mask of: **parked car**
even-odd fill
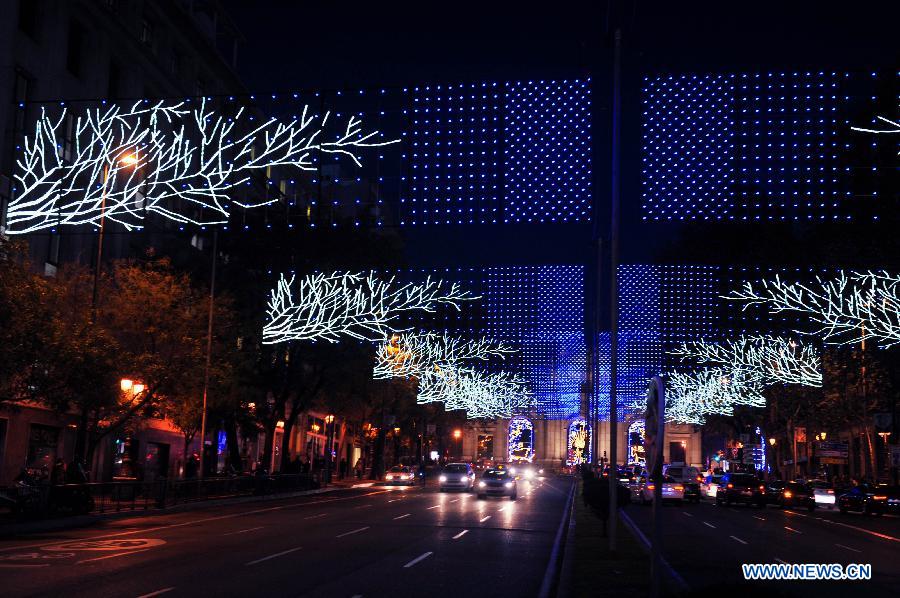
[[[632,499],[644,504],[649,504],[654,499],[655,485],[652,481],[648,481],[646,477],[642,476],[636,482],[631,485],[632,493]],[[668,476],[663,476],[662,485],[662,493],[661,497],[663,502],[668,501],[681,502],[685,499],[684,492],[685,488],[683,484]]]
[[[500,469],[492,468],[485,471],[482,476],[477,485],[477,495],[479,499],[484,499],[488,496],[508,496],[512,500],[516,500],[517,496],[517,484],[515,476],[506,468]]]
[[[385,475],[385,482],[393,484],[405,484],[412,485],[416,483],[416,473],[413,467],[398,465],[392,467]]]
[[[716,495],[716,505],[739,503],[761,507],[766,507],[766,493],[765,486],[755,475],[743,473],[727,473],[722,476]]]
[[[843,514],[850,512],[858,512],[863,514],[881,516],[887,509],[888,496],[886,487],[878,487],[874,485],[866,483],[862,483],[852,488],[847,492],[839,496],[838,501],[838,505],[839,511]]]
[[[805,508],[810,511],[815,509],[815,500],[813,488],[808,485],[801,482],[785,482],[778,480],[770,483],[766,490],[766,501],[770,504],[774,504],[782,508]]]
[[[806,483],[813,489],[815,502],[817,507],[832,509],[836,506],[836,494],[832,484],[824,480],[810,480]]]
[[[457,490],[470,491],[474,489],[475,481],[475,472],[471,465],[464,463],[450,463],[444,467],[439,478],[439,489],[441,492],[453,489]]]
[[[719,485],[722,478],[722,474],[709,474],[704,477],[701,483],[701,495],[708,498],[716,498]]]

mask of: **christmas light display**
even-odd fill
[[[263,344],[272,344],[300,340],[323,340],[336,343],[343,337],[376,342],[399,328],[397,324],[401,315],[410,312],[433,312],[439,305],[448,305],[458,310],[461,303],[479,298],[454,283],[448,284],[428,277],[423,283],[398,283],[394,277],[383,279],[375,274],[337,272],[330,274],[312,274],[302,277],[296,285],[294,275],[288,280],[282,275],[270,295],[268,306],[268,319],[263,330]]]
[[[419,389],[416,401],[422,404],[436,402],[443,402],[446,410],[465,410],[468,418],[501,418],[512,417],[515,413],[532,408],[532,398],[525,380],[517,374],[503,371],[488,373],[475,370],[450,368],[451,369],[437,369],[419,379]]]
[[[529,462],[533,461],[535,453],[534,442],[534,425],[528,418],[521,416],[511,418],[508,429],[507,457],[508,462],[525,461]]]
[[[569,424],[567,432],[567,453],[566,464],[571,467],[589,463],[591,459],[590,449],[591,431],[586,419],[579,417],[574,420]]]
[[[468,340],[445,333],[441,335],[434,333],[403,333],[393,335],[378,347],[373,375],[374,379],[405,378],[421,378],[434,371],[462,368],[465,362],[478,361],[486,361],[493,357],[504,358],[515,351],[504,343],[497,343],[484,338]]]
[[[705,422],[705,416],[710,414],[731,415],[735,405],[744,405],[754,407],[765,407],[765,397],[761,394],[763,386],[760,381],[740,371],[734,372],[716,368],[710,368],[691,373],[673,372],[666,375],[666,419],[671,422],[701,424]]]
[[[756,305],[761,306],[774,313],[793,312],[806,316],[815,326],[813,333],[821,337],[826,343],[839,345],[859,343],[865,339],[887,348],[900,343],[900,276],[884,271],[872,272],[841,272],[835,278],[827,279],[817,276],[812,284],[784,282],[779,275],[772,281],[763,280],[757,286],[750,282],[745,283],[741,289],[728,294],[726,298],[744,303],[744,309]]]
[[[186,102],[146,101],[127,106],[113,105],[88,110],[76,116],[64,108],[54,117],[45,108],[35,125],[33,136],[25,139],[16,176],[16,192],[8,207],[7,234],[23,234],[62,226],[99,225],[102,217],[121,224],[128,230],[142,228],[149,213],[180,223],[205,224],[226,223],[232,204],[249,208],[275,201],[241,203],[227,193],[248,182],[252,172],[280,166],[315,171],[317,153],[348,157],[357,166],[361,165],[361,150],[397,143],[399,139],[385,139],[378,131],[364,132],[357,117],[351,115],[335,138],[325,138],[331,113],[312,114],[306,106],[294,119],[258,118],[242,107],[230,115],[214,113],[203,100],[197,108],[190,108]]]
[[[876,73],[817,71],[800,72],[677,74],[645,77],[642,93],[643,160],[641,174],[643,218],[652,220],[811,221],[853,219],[861,203],[870,214],[872,202],[859,200],[877,199],[877,184],[866,179],[864,173],[880,168],[880,158],[868,149],[869,141],[851,133],[848,123],[875,102],[896,102],[896,94],[890,96],[893,83]],[[896,123],[882,118],[888,130],[856,129],[874,133],[892,133]]]
[[[735,340],[730,340],[720,343],[709,342],[704,340],[685,342],[669,353],[678,357],[683,361],[693,362],[702,366],[716,366],[730,372],[741,371],[743,376],[756,379],[766,385],[775,383],[794,384],[815,387],[822,387],[821,357],[813,346],[803,345],[796,341],[784,338],[771,336],[742,336]]]
[[[637,419],[630,423],[628,427],[627,438],[627,460],[628,464],[646,466],[645,441],[645,419]]]

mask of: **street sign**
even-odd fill
[[[798,443],[805,443],[807,438],[806,433],[806,427],[795,427],[795,441]]]
[[[847,458],[849,453],[848,443],[844,441],[820,441],[815,443],[815,455],[821,458]]]

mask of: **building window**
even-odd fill
[[[38,39],[39,13],[38,8],[39,0],[20,0],[19,5],[18,26],[20,30],[34,40]]]
[[[24,131],[26,119],[26,110],[29,99],[33,81],[31,77],[21,69],[17,68],[15,73],[14,96],[16,114],[14,123],[17,136]]]
[[[66,65],[69,72],[76,76],[81,76],[84,62],[84,48],[86,40],[85,29],[76,23],[71,23],[69,27],[67,46],[67,58]]]

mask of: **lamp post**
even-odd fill
[[[326,439],[326,462],[325,483],[328,484],[331,480],[331,473],[332,453],[334,429],[334,415],[330,414],[325,416],[324,420],[326,425],[325,431]]]
[[[771,462],[773,465],[773,469],[777,470],[778,465],[777,462],[777,452],[775,448],[776,442],[776,438],[771,436],[768,440],[769,444],[772,447],[771,451],[772,455]]]
[[[462,459],[462,431],[459,429],[455,429],[453,432],[453,438],[457,441],[458,455],[460,462]]]

